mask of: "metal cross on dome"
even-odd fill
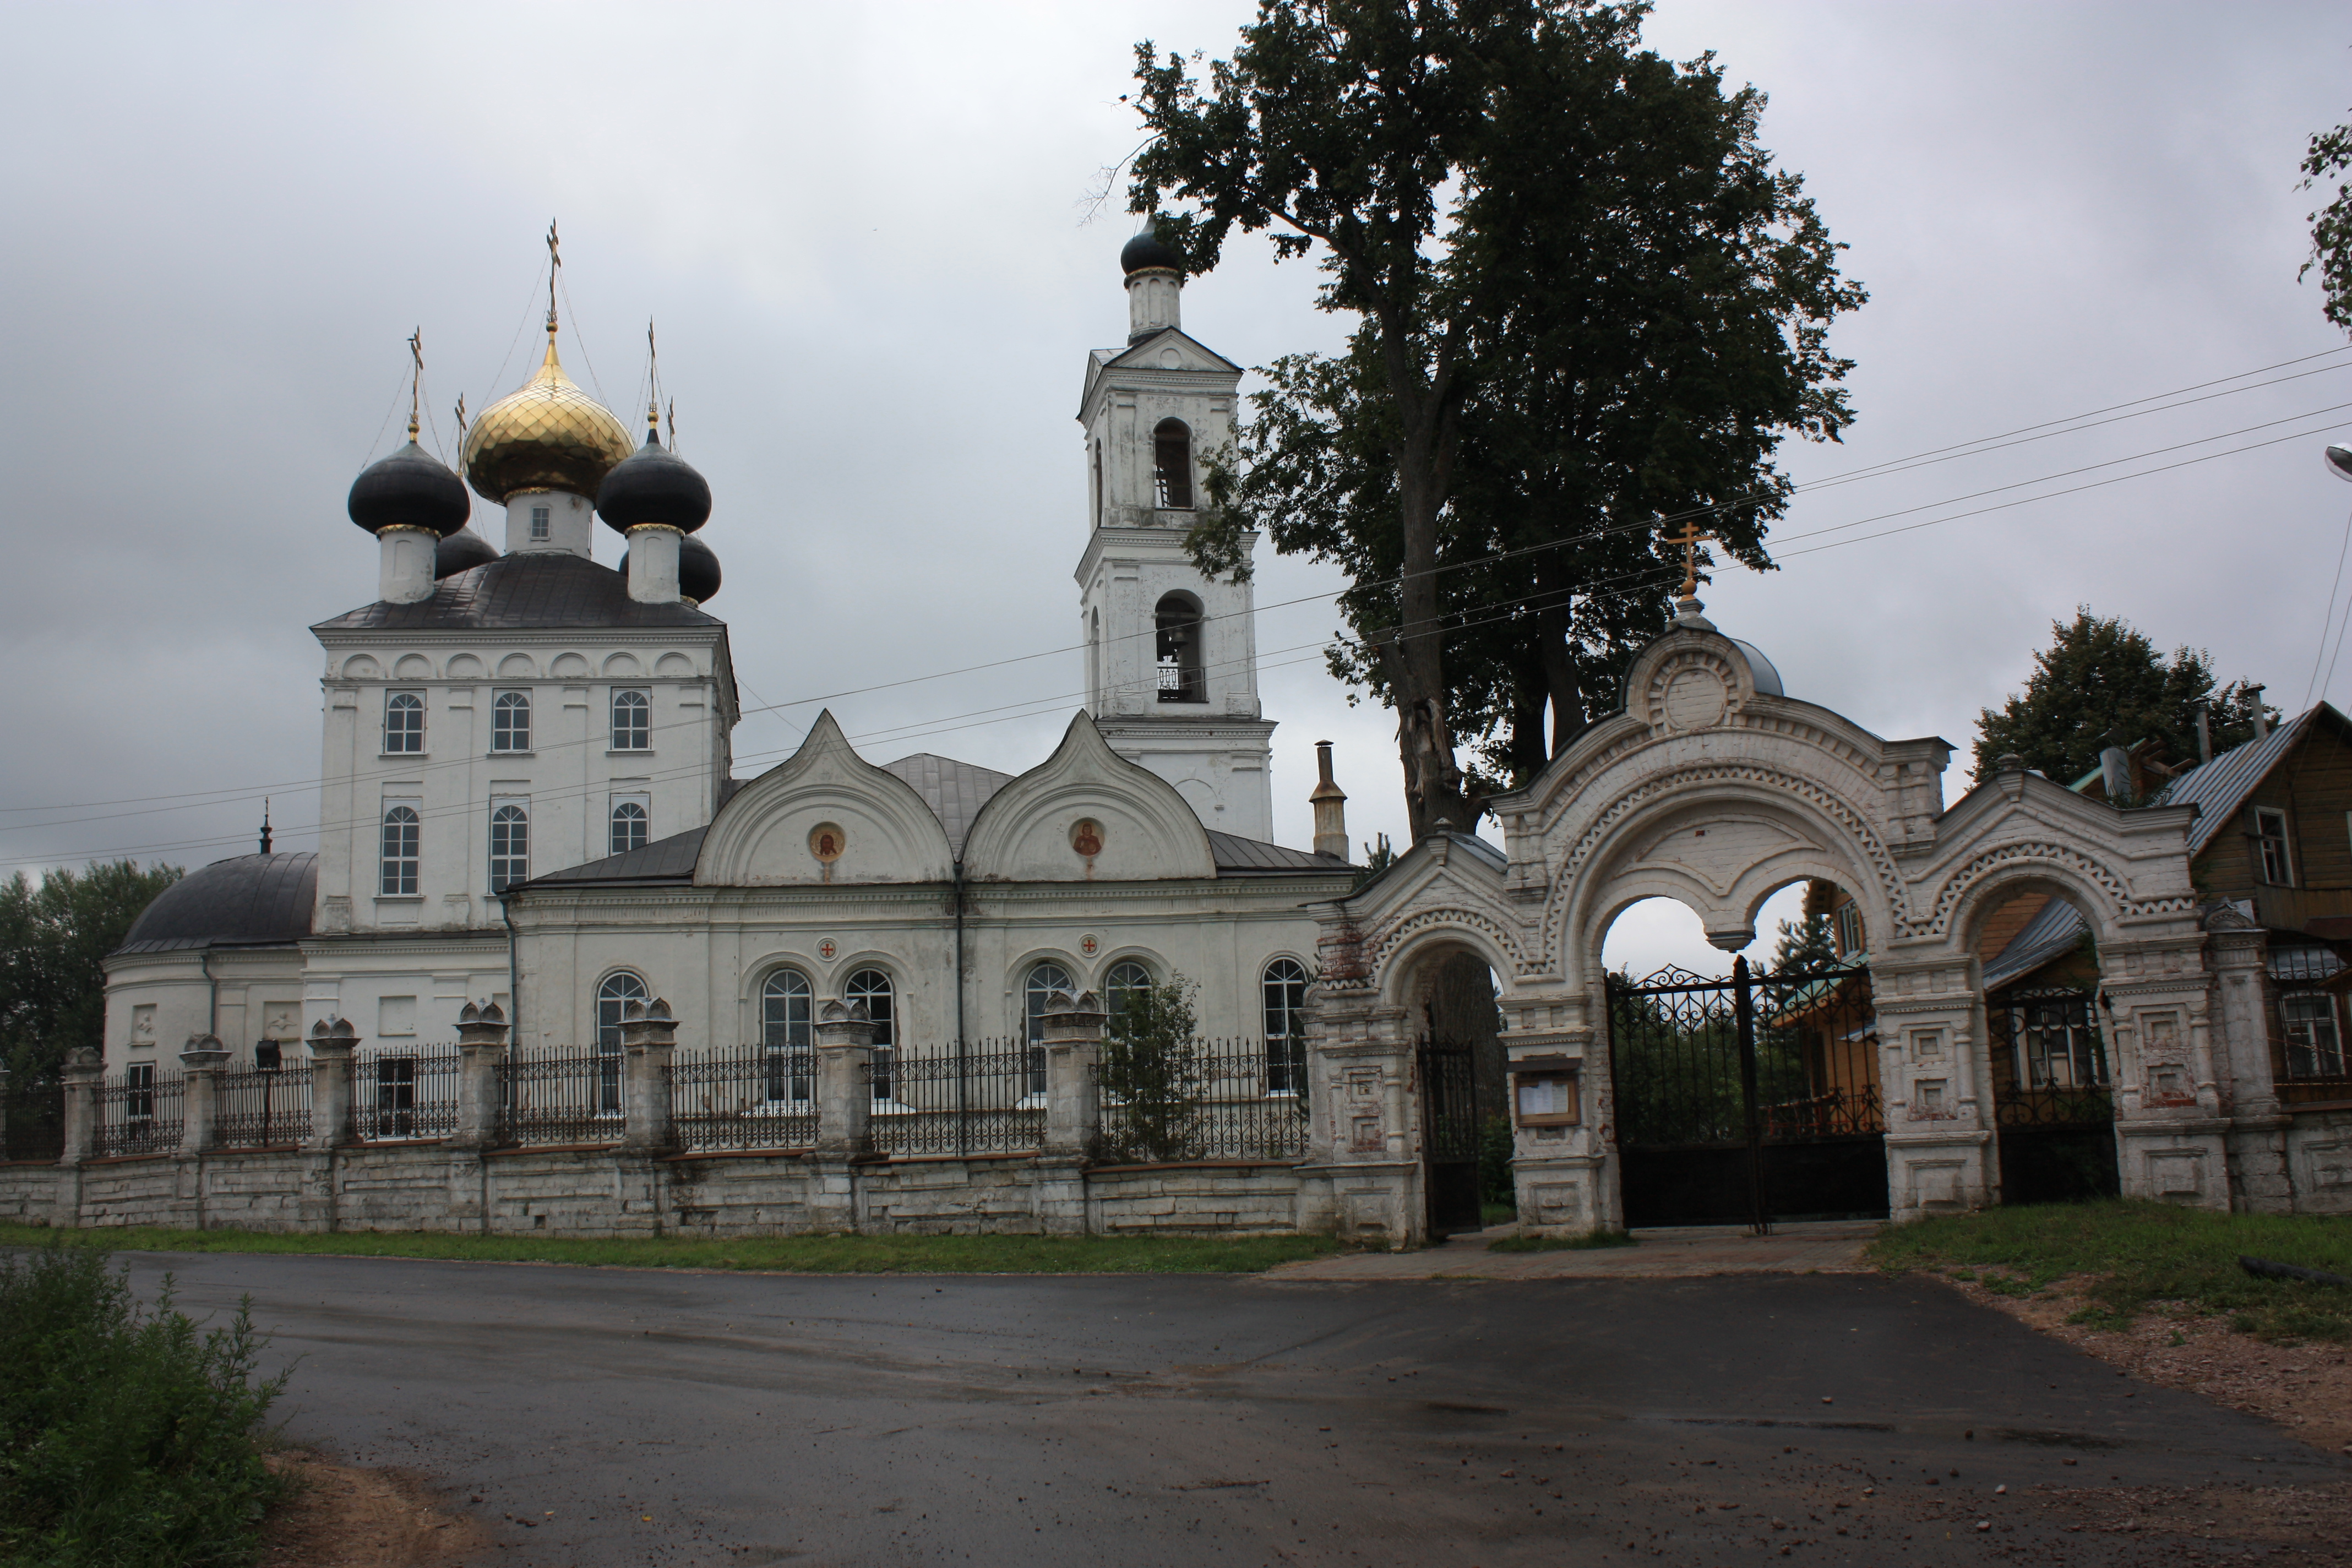
[[[1664,535],[1665,542],[1682,546],[1685,555],[1685,578],[1677,597],[1687,599],[1695,596],[1697,583],[1696,567],[1696,550],[1698,545],[1712,539],[1711,533],[1698,528],[1695,520],[1685,521],[1681,533]]]

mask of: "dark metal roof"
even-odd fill
[[[611,884],[685,883],[690,881],[707,827],[698,827],[648,843],[639,848],[538,877],[524,885],[528,888],[564,886],[588,883]]]
[[[1290,848],[1212,830],[1206,830],[1220,879],[1296,875],[1305,873],[1346,873],[1356,869],[1344,859]]]
[[[2157,805],[2197,805],[2200,814],[2189,831],[2188,848],[2192,857],[2201,852],[2235,816],[2248,796],[2308,732],[2323,712],[2332,715],[2339,725],[2347,721],[2324,702],[2275,729],[2265,738],[2242,744],[2173,779],[2150,803]]]
[[[431,598],[414,604],[376,603],[318,624],[313,631],[590,629],[665,626],[720,626],[718,619],[682,604],[645,604],[629,598],[625,577],[608,567],[562,552],[543,552],[507,556],[439,581]]]
[[[249,947],[291,945],[311,933],[316,894],[317,857],[314,851],[236,857],[209,864],[165,889],[133,922],[117,953],[151,952],[221,946]]]
[[[941,824],[955,855],[961,858],[971,826],[988,799],[1013,779],[1012,775],[931,753],[916,753],[882,766],[914,788]]]
[[[1981,988],[1989,993],[2068,952],[2077,945],[2088,927],[2080,912],[2063,899],[2053,898],[2010,942],[1997,956],[1984,964]]]

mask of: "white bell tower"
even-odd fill
[[[1130,331],[1125,348],[1097,350],[1089,357],[1079,419],[1085,431],[1090,529],[1078,570],[1089,709],[1111,748],[1174,784],[1208,828],[1265,842],[1272,838],[1269,739],[1275,724],[1260,717],[1252,585],[1209,580],[1192,564],[1182,542],[1207,500],[1202,488],[1209,458],[1230,444],[1240,369],[1181,331],[1181,259],[1147,230],[1129,241],[1120,257],[1130,304]]]

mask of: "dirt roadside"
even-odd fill
[[[266,1524],[259,1563],[266,1568],[455,1568],[493,1549],[494,1544],[480,1522],[451,1508],[444,1491],[422,1476],[400,1469],[346,1466],[310,1450],[290,1449],[272,1457],[271,1467],[294,1483],[291,1493]]]

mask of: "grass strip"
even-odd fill
[[[2200,1312],[2228,1315],[2236,1330],[2275,1342],[2352,1340],[2352,1289],[2248,1275],[2237,1263],[2242,1253],[2340,1274],[2352,1272],[2352,1222],[2337,1216],[2217,1213],[2138,1200],[2113,1200],[2095,1203],[1998,1208],[1969,1214],[1936,1216],[1886,1230],[1867,1249],[1871,1260],[1885,1271],[2005,1269],[1979,1282],[2006,1294],[2033,1294],[2065,1276],[2088,1276],[2092,1305],[2074,1318],[2094,1327],[2120,1328],[2158,1302],[2180,1302]]]
[[[1486,1250],[1498,1253],[1527,1253],[1622,1247],[1636,1245],[1635,1238],[1624,1231],[1598,1230],[1567,1237],[1519,1235],[1500,1238],[1489,1244]]]
[[[606,1239],[404,1232],[275,1233],[226,1229],[186,1230],[158,1227],[110,1227],[84,1233],[93,1244],[115,1250],[362,1257],[845,1274],[1249,1273],[1341,1250],[1344,1244],[1330,1237],[1302,1235],[1208,1237],[877,1236],[829,1235],[718,1238],[683,1237]],[[0,1246],[39,1246],[58,1233],[42,1227],[0,1223]]]

